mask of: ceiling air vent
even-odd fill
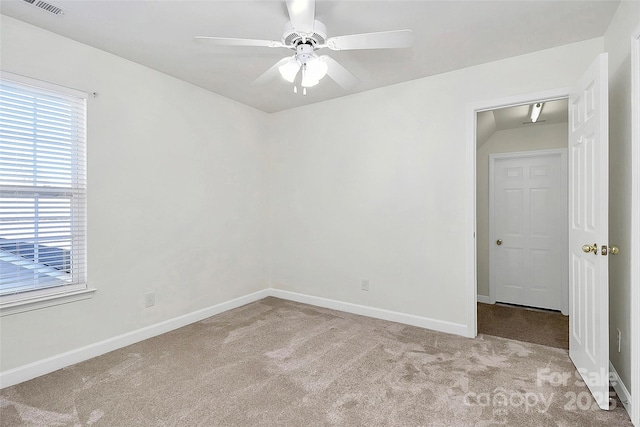
[[[51,3],[45,1],[39,0],[22,0],[25,2],[31,4],[48,12],[57,15],[62,15],[63,13],[63,9]]]

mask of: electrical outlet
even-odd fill
[[[617,343],[618,351],[620,354],[621,350],[621,333],[620,329],[617,329]]]
[[[361,282],[361,289],[364,291],[369,291],[369,280],[367,279],[362,279]]]
[[[155,305],[155,294],[154,292],[150,292],[150,293],[145,294],[144,298],[145,302],[145,308],[151,307]]]

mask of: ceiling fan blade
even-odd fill
[[[368,49],[403,48],[412,46],[413,36],[411,30],[397,30],[390,31],[371,33],[358,34],[342,36],[332,37],[327,40],[326,45],[332,50],[345,50]]]
[[[326,63],[328,67],[327,74],[333,80],[338,84],[345,89],[350,89],[354,87],[359,84],[360,80],[356,77],[339,63],[329,56],[324,55],[319,58]]]
[[[296,32],[304,34],[312,34],[314,30],[315,14],[315,0],[287,0],[286,3],[292,27]]]
[[[204,41],[209,42],[215,45],[226,46],[239,46],[262,47],[288,47],[282,43],[283,42],[268,40],[246,39],[234,38],[212,37],[204,36],[195,36],[194,39],[198,41]]]
[[[292,58],[288,56],[288,57],[283,58],[276,63],[260,76],[250,84],[252,85],[262,85],[269,82],[281,74],[279,72],[279,67],[285,64]]]

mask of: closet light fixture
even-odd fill
[[[531,106],[531,113],[530,115],[532,123],[535,123],[538,119],[540,115],[543,105],[543,103],[536,103]]]

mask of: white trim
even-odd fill
[[[462,324],[433,319],[415,315],[367,306],[314,296],[276,289],[270,289],[270,295],[274,297],[331,309],[384,320],[415,326],[441,332],[465,336],[467,330],[466,325]]]
[[[77,291],[55,294],[51,294],[37,298],[18,300],[14,302],[0,305],[0,317],[44,308],[92,298],[97,289],[92,288],[90,289],[84,289]]]
[[[467,146],[466,159],[466,168],[467,174],[465,178],[465,188],[466,210],[465,231],[466,239],[465,250],[466,268],[467,326],[466,336],[472,338],[477,337],[477,304],[478,300],[477,289],[477,250],[476,227],[477,205],[476,198],[477,194],[476,181],[477,177],[476,166],[477,138],[476,134],[477,128],[477,113],[478,109],[472,105],[468,105],[465,113]]]
[[[6,371],[0,372],[0,388],[5,388],[89,359],[179,328],[215,315],[262,299],[270,295],[269,289],[260,291],[193,312],[105,340],[76,349]]]
[[[87,92],[49,82],[36,79],[2,70],[0,70],[0,79],[4,79],[30,86],[32,86],[50,91],[60,92],[64,94],[73,96],[78,98],[87,99],[88,97]]]
[[[489,242],[496,241],[494,217],[493,213],[495,209],[494,173],[496,160],[529,158],[534,157],[560,157],[560,180],[559,184],[564,191],[563,197],[565,201],[563,207],[566,213],[568,210],[567,204],[568,182],[567,148],[558,148],[556,149],[547,149],[515,152],[495,153],[489,155]],[[496,304],[496,277],[495,279],[496,245],[490,245],[489,260],[490,266],[489,270],[490,274],[489,287],[489,300],[491,304]],[[563,273],[566,277],[561,281],[562,285],[560,303],[560,310],[565,317],[569,314],[568,299],[568,264],[563,265]],[[560,244],[568,247],[568,229],[566,231],[564,240],[560,240]]]
[[[632,83],[631,106],[632,136],[632,162],[631,229],[630,267],[631,309],[630,329],[631,343],[631,389],[632,405],[631,419],[635,426],[640,427],[640,286],[640,70],[640,24],[633,33],[631,43],[631,64]]]
[[[476,144],[477,112],[491,110],[509,106],[526,104],[538,101],[547,101],[568,98],[571,88],[561,88],[551,90],[540,92],[482,101],[468,104],[466,108],[465,118],[466,126],[466,188],[465,192],[466,208],[465,232],[466,236],[465,252],[466,256],[467,329],[465,336],[474,338],[477,334],[477,273],[476,240],[476,152],[477,148]]]
[[[609,361],[610,382],[611,386],[612,386],[627,412],[630,416],[632,413],[632,401],[631,396],[628,390],[625,385],[621,380],[614,366]]]
[[[493,304],[496,302],[491,302],[491,300],[489,296],[482,295],[478,294],[477,297],[477,302],[480,303],[489,304]]]

